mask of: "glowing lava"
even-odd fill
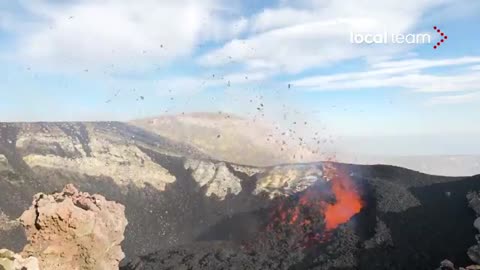
[[[328,204],[324,212],[326,225],[326,230],[331,230],[337,228],[341,224],[346,222],[354,215],[360,212],[362,206],[362,202],[360,197],[358,193],[353,185],[351,181],[348,177],[341,175],[336,175],[338,176],[331,180],[332,186],[332,190],[335,196],[336,200],[335,204]]]
[[[296,198],[285,198],[281,200],[272,214],[270,222],[267,227],[267,231],[274,231],[281,232],[282,236],[277,234],[276,238],[286,237],[291,239],[302,247],[306,247],[326,241],[330,236],[332,231],[342,224],[347,222],[363,208],[361,197],[356,187],[349,176],[345,174],[338,168],[330,164],[324,164],[324,177],[329,182],[315,187],[311,187]]]

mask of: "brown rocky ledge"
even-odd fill
[[[67,185],[62,192],[49,195],[41,193],[35,195],[32,206],[20,216],[20,220],[26,231],[28,242],[21,255],[6,250],[2,251],[5,270],[12,270],[21,269],[36,270],[38,266],[42,270],[72,269],[70,270],[118,269],[120,261],[125,257],[120,245],[124,238],[124,233],[127,223],[124,206],[115,202],[108,201],[101,195],[92,195],[79,191],[72,185]]]

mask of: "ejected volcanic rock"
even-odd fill
[[[51,195],[40,193],[35,195],[33,204],[28,210],[24,212],[20,219],[26,230],[28,242],[22,254],[37,257],[42,270],[59,269],[118,269],[119,263],[124,257],[120,244],[124,238],[124,233],[127,222],[124,212],[124,206],[114,202],[108,201],[102,196],[79,192],[73,185],[67,185],[62,192]]]
[[[175,141],[185,143],[201,151],[214,159],[240,164],[255,166],[270,166],[300,160],[293,157],[301,158],[305,160],[318,160],[318,155],[313,154],[306,146],[298,144],[297,138],[294,139],[293,133],[289,136],[285,134],[286,130],[281,131],[273,125],[264,121],[246,118],[218,112],[220,113],[196,113],[164,116],[135,120],[129,123]]]
[[[38,258],[33,257],[23,258],[22,256],[11,251],[6,249],[0,249],[0,269],[5,270],[39,270]]]

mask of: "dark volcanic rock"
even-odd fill
[[[250,252],[244,250],[239,247],[227,242],[210,242],[204,243],[198,242],[185,246],[181,246],[171,250],[160,251],[156,253],[136,259],[121,270],[131,270],[178,269],[219,269],[258,270],[267,270],[288,269],[291,263],[287,258],[271,258],[262,253]]]
[[[480,192],[476,192],[472,191],[467,194],[467,199],[470,207],[474,210],[476,214],[480,216]],[[479,229],[480,231],[480,228]]]
[[[469,203],[469,205],[475,212],[477,216],[473,224],[473,226],[478,230],[476,231],[480,232],[480,216],[480,203],[480,193],[478,192],[469,192],[467,195],[467,199]],[[476,234],[475,238],[477,242],[477,244],[473,246],[472,246],[468,249],[467,253],[470,259],[477,264],[480,264],[480,234]]]
[[[318,243],[312,247],[299,250],[287,240],[295,237],[295,232],[284,227],[274,233],[262,232],[249,243],[247,250],[261,257],[245,256],[245,249],[236,249],[238,265],[247,269],[430,269],[445,257],[465,265],[469,261],[465,251],[472,243],[473,230],[471,225],[474,216],[465,206],[465,196],[469,190],[480,186],[480,179],[476,177],[466,179],[411,188],[411,192],[421,204],[402,212],[382,212],[373,194],[369,193],[373,197],[360,214],[334,232],[327,241]],[[123,269],[174,269],[169,266],[174,265],[180,269],[230,269],[222,262],[212,259],[207,267],[199,263],[195,254],[200,254],[215,259],[216,250],[202,249],[199,253],[195,243],[185,247],[162,250],[151,255],[137,259],[136,263]],[[268,268],[271,264],[265,262],[264,257],[272,259],[278,264],[272,268]],[[182,251],[181,259],[169,255]],[[449,221],[448,216],[457,216],[453,223]],[[277,239],[278,235],[282,236],[285,231],[288,236]],[[445,195],[448,190],[450,196]],[[264,241],[265,237],[271,241]]]
[[[390,230],[386,224],[382,221],[379,219],[377,219],[377,223],[375,228],[375,232],[374,236],[370,239],[366,241],[365,240],[364,247],[367,249],[374,248],[380,246],[393,246],[392,236]]]

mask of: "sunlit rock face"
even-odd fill
[[[319,164],[312,164],[310,165],[289,165],[273,167],[272,169],[258,175],[258,180],[254,194],[258,194],[264,192],[270,195],[270,197],[283,196],[289,195],[303,191],[316,182],[320,180],[324,180],[323,167]]]
[[[232,167],[234,171],[243,173],[250,177],[263,172],[266,170],[265,168],[249,166],[245,166],[233,164],[231,164],[231,168]]]
[[[148,184],[160,190],[164,190],[166,184],[174,182],[175,178],[166,169],[152,161],[136,144],[121,136],[116,137],[100,129],[96,129],[94,125],[87,124],[79,126],[53,126],[41,127],[35,126],[22,129],[17,136],[16,148],[23,156],[23,160],[32,168],[39,167],[65,170],[92,176],[105,176],[110,178],[120,185],[126,185],[132,183],[139,187],[143,187]]]
[[[9,164],[8,160],[5,156],[0,154],[0,172],[3,171],[10,171],[11,169],[11,168]]]
[[[192,171],[192,175],[201,187],[206,187],[206,195],[210,196],[214,195],[223,200],[228,194],[238,195],[242,191],[241,180],[232,173],[224,162],[215,163],[210,161],[206,161],[187,159],[184,165],[185,169]]]
[[[127,223],[125,216],[125,207],[120,204],[106,200],[103,196],[79,192],[73,185],[67,185],[62,192],[49,195],[41,193],[35,195],[32,206],[21,217],[21,221],[26,230],[28,242],[23,251],[25,255],[37,257],[42,270],[73,269],[84,269],[88,270],[103,269],[118,269],[119,262],[125,257],[120,245],[124,238],[124,233]]]
[[[18,254],[6,249],[0,249],[0,269],[5,270],[40,270],[37,258],[31,257],[25,258]]]
[[[80,131],[73,127],[68,130],[75,133],[71,136],[67,134],[65,129],[60,126],[40,126],[33,124],[27,124],[17,133],[16,144],[16,149],[22,153],[36,153],[46,155],[59,155],[63,157],[68,157],[72,158],[90,156],[91,152],[89,148],[88,143],[82,144]],[[85,127],[83,130],[85,137],[87,131]]]

